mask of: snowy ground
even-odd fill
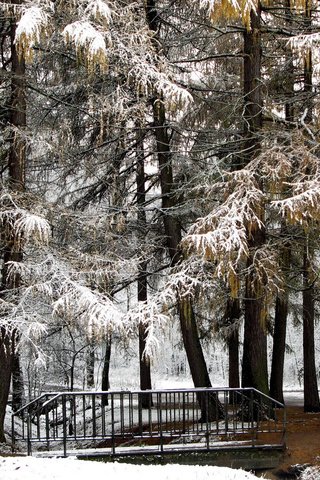
[[[204,466],[168,465],[158,466],[132,465],[120,463],[104,463],[89,461],[84,461],[73,459],[40,459],[29,457],[0,457],[0,480],[88,480],[88,478],[106,478],[112,480],[118,479],[143,480],[181,480],[182,477],[185,480],[255,480],[257,477],[250,473],[240,470],[222,467]]]

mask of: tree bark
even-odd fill
[[[13,366],[14,356],[13,352],[14,346],[15,337],[14,332],[10,333],[7,328],[1,327],[0,346],[0,443],[4,443],[6,439],[5,440],[4,427],[4,423],[6,408],[8,401],[9,392],[10,388],[11,374]]]
[[[320,411],[320,407],[315,360],[314,326],[315,320],[315,291],[311,260],[313,254],[312,249],[308,244],[308,240],[306,237],[305,241],[303,263],[303,281],[304,285],[303,294],[303,353],[304,375],[304,412],[316,412]],[[305,122],[311,124],[313,120],[313,102],[312,98],[313,86],[312,76],[313,78],[312,54],[310,50],[307,54],[304,65],[304,78],[305,106],[306,109]],[[307,32],[311,30],[312,24],[312,16],[311,12],[312,4],[311,0],[306,0],[305,9],[305,28]]]
[[[259,1],[255,12],[251,10],[251,29],[244,32],[244,54],[243,77],[244,107],[244,138],[243,167],[255,156],[260,152],[260,138],[259,133],[262,127],[262,103],[261,76],[261,61],[262,57],[261,34],[261,3]]]
[[[229,363],[228,376],[228,384],[229,388],[240,388],[240,379],[239,356],[239,329],[238,322],[241,314],[240,309],[240,303],[238,298],[228,298],[227,304],[225,318],[228,327],[227,342]],[[238,396],[231,393],[229,399],[230,403],[237,403]]]
[[[94,378],[95,358],[95,349],[92,338],[90,341],[86,354],[86,380],[87,388],[91,389],[94,388]]]
[[[175,266],[182,258],[182,253],[180,249],[181,233],[181,228],[177,219],[173,214],[177,201],[174,195],[174,188],[173,173],[168,133],[166,125],[165,110],[161,99],[156,99],[153,104],[154,132],[156,140],[162,199],[162,205],[164,229],[168,251],[171,261],[171,266]],[[203,353],[199,335],[191,297],[177,297],[177,303],[179,314],[180,324],[184,346],[186,352],[190,370],[195,387],[212,387]],[[219,400],[212,395],[210,404],[208,408],[204,396],[199,395],[199,402],[202,412],[202,418],[207,420],[223,416],[223,410]]]
[[[10,31],[12,76],[11,85],[10,117],[10,121],[12,128],[12,134],[10,147],[8,157],[8,186],[11,190],[18,191],[23,191],[25,184],[25,141],[20,132],[26,125],[25,75],[25,64],[24,60],[18,57],[14,41],[16,26],[15,19],[12,17]],[[14,351],[16,340],[16,331],[4,323],[1,327],[0,346],[0,442],[5,442],[4,427],[4,421],[5,413],[9,392],[12,372],[14,364]],[[15,236],[9,221],[5,228],[6,234],[4,240],[2,274],[0,291],[1,296],[5,296],[7,291],[17,289],[20,285],[20,279],[18,275],[11,277],[8,276],[8,262],[12,261],[21,262],[23,257],[21,245],[16,245]]]
[[[15,411],[21,408],[26,402],[24,384],[24,378],[21,363],[19,351],[15,351],[12,369],[12,410]]]
[[[252,387],[266,394],[269,394],[268,381],[267,358],[267,338],[262,316],[263,300],[261,286],[257,284],[256,278],[254,278],[254,274],[250,273],[246,281],[246,288],[244,304],[245,308],[244,336],[243,351],[242,374],[242,387]],[[250,256],[247,264],[249,269],[252,264],[252,257]],[[255,245],[257,241],[255,237]]]
[[[284,403],[283,388],[283,375],[284,369],[285,349],[286,333],[288,309],[288,293],[287,291],[281,296],[277,296],[276,300],[273,339],[273,344],[272,359],[270,381],[270,396],[279,402]]]
[[[304,284],[303,297],[303,353],[304,375],[304,412],[320,412],[320,407],[315,360],[314,326],[315,316],[315,305],[314,294],[315,294],[310,261],[308,257],[307,247],[305,247],[303,273]]]
[[[181,227],[173,212],[177,204],[177,199],[174,195],[174,186],[172,162],[169,137],[166,122],[165,108],[161,98],[155,98],[152,103],[153,113],[154,133],[156,141],[158,162],[160,175],[160,181],[162,200],[162,206],[164,229],[168,253],[171,260],[171,266],[175,266],[182,259],[182,253],[179,245],[181,240]],[[197,325],[191,298],[189,296],[177,298],[177,304],[183,341],[186,352],[193,381],[195,387],[211,387],[211,384],[199,337]],[[217,397],[213,396],[210,400],[210,406],[201,394],[198,399],[202,414],[202,419],[216,418],[222,416],[223,409]],[[154,32],[156,39],[159,29],[159,16],[156,7],[155,0],[147,0],[145,8],[147,22],[150,30]],[[160,41],[155,41],[155,49],[159,51]]]
[[[145,180],[144,157],[143,132],[139,127],[137,130],[137,154],[136,177],[137,195],[138,217],[138,235],[140,239],[140,245],[144,245],[146,240],[147,222],[145,208],[146,195]],[[142,390],[151,390],[152,386],[151,379],[151,372],[150,361],[145,355],[147,330],[147,326],[145,323],[141,322],[139,326],[139,354],[140,388]],[[143,259],[139,262],[138,269],[138,290],[137,294],[138,302],[142,302],[146,303],[148,298],[147,277],[147,268],[148,262]],[[148,394],[143,394],[140,399],[142,408],[150,408],[152,403],[152,397]]]
[[[111,335],[108,335],[106,341],[106,348],[105,352],[103,369],[102,374],[102,386],[101,384],[102,391],[108,391],[110,387],[110,383],[109,374],[110,369],[111,349],[112,342],[111,339]],[[104,406],[108,405],[108,397],[103,395],[102,400],[102,405]]]
[[[267,394],[269,393],[268,384],[267,357],[267,342],[266,331],[263,324],[263,285],[259,285],[254,273],[249,271],[253,264],[254,252],[265,243],[265,233],[263,228],[247,234],[251,253],[247,261],[248,274],[246,280],[246,289],[244,305],[245,309],[244,342],[243,348],[242,387],[253,387]],[[261,59],[262,55],[261,38],[261,5],[259,1],[256,10],[251,12],[251,30],[244,32],[244,130],[245,146],[243,160],[245,165],[260,152],[260,133],[262,126],[262,102],[261,79]]]
[[[246,279],[246,286],[244,304],[245,313],[244,326],[243,360],[242,365],[242,387],[253,387],[266,394],[269,394],[268,381],[267,356],[267,337],[263,312],[263,303],[264,298],[263,285],[260,280],[256,278],[255,272],[250,270],[253,264],[253,259],[256,249],[259,249],[265,242],[265,232],[262,228],[254,232],[249,242],[250,250],[250,254],[247,261],[247,267],[248,273]]]

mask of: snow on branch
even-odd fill
[[[275,294],[279,294],[282,290],[284,283],[283,273],[280,266],[277,251],[266,244],[253,251],[252,262],[247,273],[248,278],[252,279],[251,286],[251,291],[255,291],[255,293],[263,299],[265,306],[273,300]]]
[[[193,97],[186,89],[181,87],[175,83],[166,78],[165,79],[163,75],[159,75],[159,79],[156,81],[155,86],[156,90],[163,96],[166,106],[169,110],[174,111],[178,108],[186,107],[193,102]]]
[[[304,50],[312,48],[314,46],[318,46],[320,42],[320,32],[315,32],[317,33],[313,33],[297,35],[291,38],[288,43],[295,50]]]
[[[305,59],[308,52],[312,51],[313,73],[320,73],[320,58],[319,54],[320,38],[320,32],[315,32],[317,33],[312,33],[297,35],[291,38],[288,42],[289,45],[296,54],[300,60]]]
[[[24,11],[17,25],[15,37],[15,42],[19,54],[27,60],[32,60],[33,56],[33,48],[36,43],[40,43],[41,39],[45,32],[48,24],[49,18],[48,14],[44,10],[42,7],[32,6]]]
[[[223,18],[230,19],[234,19],[241,18],[243,23],[249,31],[250,27],[250,15],[251,11],[256,11],[258,3],[258,0],[200,0],[200,6],[208,9],[210,17],[213,21]]]
[[[95,336],[104,336],[109,330],[118,331],[123,331],[123,315],[115,306],[113,302],[105,295],[94,291],[87,287],[69,279],[65,279],[61,286],[59,297],[53,304],[53,314],[62,317],[70,317],[75,321],[81,321],[84,327],[88,337]]]
[[[14,198],[10,193],[5,191],[0,198],[0,222],[5,230],[9,228],[11,231],[10,235],[14,236],[15,241],[27,243],[32,241],[37,244],[47,244],[51,235],[51,228],[49,222],[42,216],[32,213],[25,209],[20,207]]]
[[[162,331],[167,323],[168,317],[164,310],[163,306],[156,295],[155,297],[149,299],[148,302],[140,302],[133,308],[129,310],[125,316],[125,321],[130,331],[137,331],[139,325],[143,325],[145,328],[145,349],[143,353],[143,357],[149,360],[155,356],[160,344],[159,339],[159,331]]]
[[[111,10],[108,4],[102,0],[93,0],[88,3],[84,13],[90,18],[91,17],[97,20],[100,20],[108,25],[111,23],[112,17]]]
[[[251,162],[250,167],[259,173],[259,175],[264,184],[268,186],[270,194],[280,194],[286,187],[286,179],[290,177],[294,169],[294,165],[289,155],[288,156],[281,146],[275,144],[263,152],[255,159]]]
[[[310,181],[306,181],[302,183],[291,184],[292,189],[292,193],[289,197],[282,200],[275,201],[271,203],[272,206],[280,211],[281,215],[287,219],[289,223],[307,226],[311,223],[320,220],[320,182],[318,178]]]
[[[135,84],[138,95],[142,95],[147,96],[156,94],[160,98],[162,98],[166,106],[170,111],[174,111],[180,108],[185,108],[193,102],[193,97],[188,91],[188,90],[180,86],[169,78],[168,74],[164,74],[157,65],[155,65],[153,56],[145,52],[143,56],[139,55],[140,51],[137,55],[133,54],[131,59],[133,66],[128,73],[128,81]],[[164,68],[168,71],[168,65]]]
[[[47,244],[49,240],[51,233],[51,228],[49,222],[44,218],[38,215],[32,214],[24,210],[20,210],[21,214],[14,224],[14,228],[17,238],[22,239],[26,242],[29,242],[31,238],[35,243],[40,244]]]
[[[78,58],[85,63],[89,71],[93,70],[95,66],[100,66],[102,70],[106,70],[108,63],[105,32],[100,31],[87,21],[76,21],[66,26],[62,33],[66,43],[70,43],[74,44]]]
[[[257,185],[253,173],[248,170],[244,169],[227,175],[230,179],[224,184],[219,184],[221,191],[226,192],[226,201],[214,208],[206,217],[200,218],[191,228],[181,243],[188,252],[195,251],[198,255],[216,262],[216,277],[228,280],[232,289],[236,289],[236,272],[243,259],[249,255],[249,240],[255,231],[263,228],[262,214],[266,197]]]

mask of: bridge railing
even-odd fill
[[[115,455],[137,454],[150,452],[159,453],[182,451],[214,450],[224,448],[251,448],[259,445],[268,444],[277,448],[285,446],[285,406],[253,388],[236,389],[222,388],[208,388],[206,389],[178,389],[145,391],[67,392],[48,393],[44,394],[12,414],[12,440],[13,450],[25,448],[30,456],[34,450],[49,451],[61,450],[61,455],[66,456],[73,451],[83,449],[94,448],[96,453]]]

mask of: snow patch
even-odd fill
[[[3,457],[0,461],[0,478],[6,480],[86,480],[89,478],[130,478],[130,480],[169,480],[179,480],[182,478],[185,480],[255,480],[257,477],[250,473],[243,471],[224,467],[202,466],[190,466],[173,464],[160,466],[132,465],[120,463],[105,463],[90,461],[81,461],[73,458],[63,459],[39,459],[31,457]]]

